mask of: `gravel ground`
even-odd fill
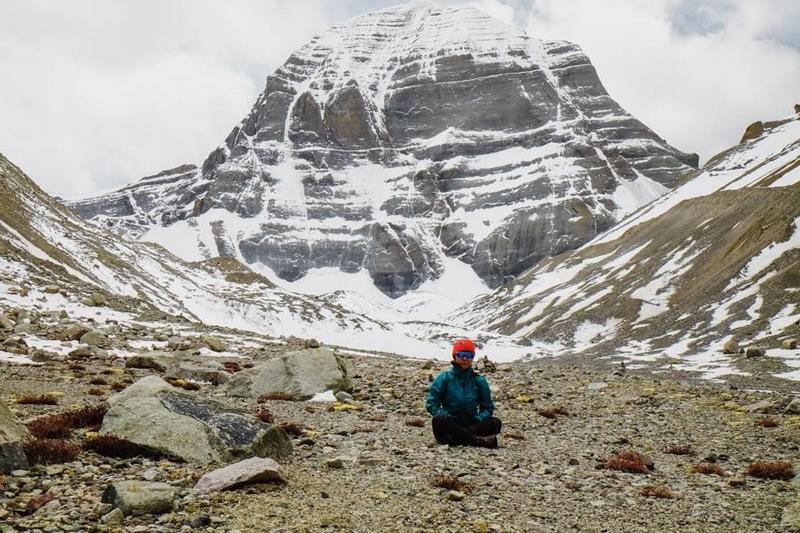
[[[35,466],[0,480],[0,531],[174,531],[196,529],[211,531],[591,531],[782,531],[781,520],[786,507],[798,501],[798,481],[763,480],[743,475],[750,461],[797,459],[800,445],[800,417],[781,412],[791,397],[781,392],[752,392],[728,386],[676,381],[543,362],[502,364],[486,374],[495,391],[496,415],[504,421],[504,447],[494,450],[440,446],[434,442],[423,404],[428,382],[445,364],[398,358],[343,355],[355,385],[353,405],[339,411],[329,403],[270,401],[266,403],[278,422],[297,422],[305,431],[294,439],[295,455],[281,462],[287,473],[287,484],[262,484],[205,496],[190,489],[207,468],[141,458],[112,460],[86,451],[64,465]],[[82,371],[69,370],[66,361],[52,360],[44,368],[0,363],[0,396],[23,419],[101,400],[110,393],[110,382],[128,383],[154,371],[123,369],[121,359],[90,358]],[[116,524],[101,522],[111,506],[99,502],[102,491],[113,481],[156,477],[179,488],[175,511],[160,516],[126,517]],[[604,463],[613,453],[629,449],[651,457],[656,469],[642,475],[609,470]],[[63,392],[57,406],[15,405],[15,399],[27,393]],[[746,407],[763,399],[772,404],[764,408],[779,425],[769,429],[755,424],[767,414],[747,412]],[[690,466],[711,461],[722,467],[725,476],[692,474]],[[213,396],[238,406],[254,408],[256,404],[224,398],[212,385],[203,385],[197,394]],[[437,475],[451,476],[464,484],[457,492],[433,485]],[[644,486],[667,487],[675,497],[666,499],[641,496]],[[48,492],[55,500],[34,512],[24,510],[30,500]],[[696,455],[673,455],[664,450],[669,444],[690,444]],[[539,414],[539,410],[560,405],[569,414],[550,419]],[[246,354],[256,361],[281,352],[271,347],[269,352],[252,350]],[[109,385],[90,385],[96,377],[106,377]],[[104,396],[89,395],[91,388],[104,390]],[[86,429],[74,434],[76,443],[86,435]],[[280,350],[293,349],[291,341]]]

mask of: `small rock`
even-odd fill
[[[769,413],[773,411],[775,406],[773,400],[766,399],[749,405],[744,406],[742,409],[749,413]]]
[[[172,510],[175,497],[175,489],[166,483],[130,481],[122,481],[111,484],[107,487],[102,496],[102,502],[111,503],[116,508],[120,509],[124,515],[160,514]]]
[[[222,340],[217,337],[209,335],[201,336],[201,341],[210,349],[215,352],[223,352],[227,349],[226,345]]]
[[[0,328],[8,330],[13,330],[15,326],[14,322],[4,315],[0,315]]]
[[[462,491],[452,490],[447,493],[447,500],[450,501],[463,501],[465,497],[465,495]]]
[[[798,343],[797,339],[791,338],[793,339],[787,339],[782,342],[782,347],[783,349],[792,350],[797,349]]]
[[[98,330],[91,330],[84,334],[80,339],[80,343],[86,345],[90,347],[102,347],[107,345],[108,341],[106,334]]]
[[[285,482],[285,476],[283,470],[279,464],[273,460],[268,458],[252,457],[205,474],[197,483],[194,488],[200,490],[211,491],[222,490],[250,483],[259,483],[267,481],[274,481]]]
[[[311,338],[312,339],[306,339],[304,342],[304,348],[319,348],[321,345],[319,341],[315,339]]]
[[[118,525],[122,523],[124,517],[123,513],[119,508],[115,508],[100,518],[100,523],[107,525]]]
[[[198,516],[191,520],[190,525],[191,528],[200,528],[209,526],[211,523],[211,518],[208,514],[203,514]]]
[[[104,306],[106,303],[106,298],[103,294],[98,292],[94,292],[91,296],[91,300],[94,306]]]
[[[587,390],[590,391],[599,391],[604,389],[608,387],[608,383],[598,382],[594,382],[596,383],[591,383],[587,385]]]
[[[337,458],[328,459],[324,461],[324,465],[328,468],[333,469],[340,469],[344,468],[344,459],[340,457],[335,457]]]
[[[800,501],[784,509],[782,517],[781,525],[785,530],[792,531],[800,530]]]
[[[163,475],[159,469],[155,468],[150,468],[142,472],[141,476],[144,480],[152,482],[153,481],[159,481],[163,479]]]
[[[340,391],[334,394],[335,397],[337,401],[348,403],[352,403],[354,400],[353,396],[345,391]]]
[[[43,292],[49,294],[55,294],[59,292],[60,288],[58,285],[54,285],[50,284],[52,285],[48,285],[43,288]]]
[[[766,355],[766,351],[762,348],[754,347],[747,347],[744,352],[746,357],[749,358],[762,357]]]
[[[791,415],[800,415],[800,398],[793,398],[784,410],[784,413]]]
[[[737,354],[739,351],[739,347],[738,343],[734,337],[724,343],[723,348],[723,354]]]

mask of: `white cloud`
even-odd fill
[[[186,162],[200,163],[250,108],[263,86],[265,77],[296,49],[337,20],[394,4],[402,0],[233,0],[225,2],[186,0],[74,0],[67,2],[44,0],[2,0],[0,18],[4,23],[0,38],[0,149],[52,193],[75,197],[127,183],[145,175]],[[787,116],[793,103],[800,103],[800,32],[793,23],[800,19],[800,4],[787,0],[744,1],[712,0],[605,0],[470,0],[485,11],[505,21],[527,27],[533,37],[573,40],[585,48],[612,97],[674,145],[707,157],[735,142],[749,121]]]

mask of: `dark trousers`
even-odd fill
[[[471,422],[460,417],[444,416],[434,416],[432,420],[433,433],[437,441],[442,444],[457,445],[465,445],[491,447],[497,447],[496,439],[482,439],[479,437],[490,437],[499,434],[503,423],[495,416],[479,422]]]

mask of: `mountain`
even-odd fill
[[[743,346],[762,346],[778,358],[772,374],[800,380],[796,352],[781,349],[782,341],[800,336],[800,125],[800,114],[785,119],[750,126],[742,142],[713,158],[694,175],[688,176],[684,184],[627,217],[619,224],[577,250],[544,261],[490,295],[478,298],[453,314],[453,320],[467,326],[505,334],[552,354],[581,354],[587,357],[618,357],[664,369],[677,362],[676,369],[702,371],[706,377],[749,371],[733,354],[723,354],[723,343],[732,336]]]
[[[697,155],[681,153],[625,111],[607,93],[587,56],[572,42],[538,40],[473,8],[418,3],[371,13],[337,25],[296,52],[266,80],[266,86],[250,112],[199,167],[185,165],[136,182],[117,191],[71,204],[82,216],[134,237],[160,243],[185,259],[196,260],[219,256],[235,257],[256,270],[293,282],[315,269],[334,268],[344,273],[366,271],[375,286],[391,297],[399,297],[431,280],[452,278],[460,263],[469,266],[488,287],[497,287],[543,259],[577,247],[611,227],[624,216],[673,188],[680,175],[697,168]]]
[[[199,323],[256,332],[277,337],[286,336],[315,337],[330,343],[375,350],[389,346],[399,353],[424,353],[431,345],[399,330],[399,326],[385,323],[344,307],[331,299],[324,300],[283,290],[267,279],[231,258],[218,257],[199,262],[185,262],[155,244],[126,241],[113,233],[88,223],[44,192],[16,166],[0,153],[0,288],[0,308],[20,307],[53,310],[70,309],[70,314],[129,321],[168,314]],[[96,292],[105,294],[109,308],[99,309],[81,302]],[[47,291],[48,286],[64,289],[64,295]],[[173,317],[172,323],[181,323]]]

